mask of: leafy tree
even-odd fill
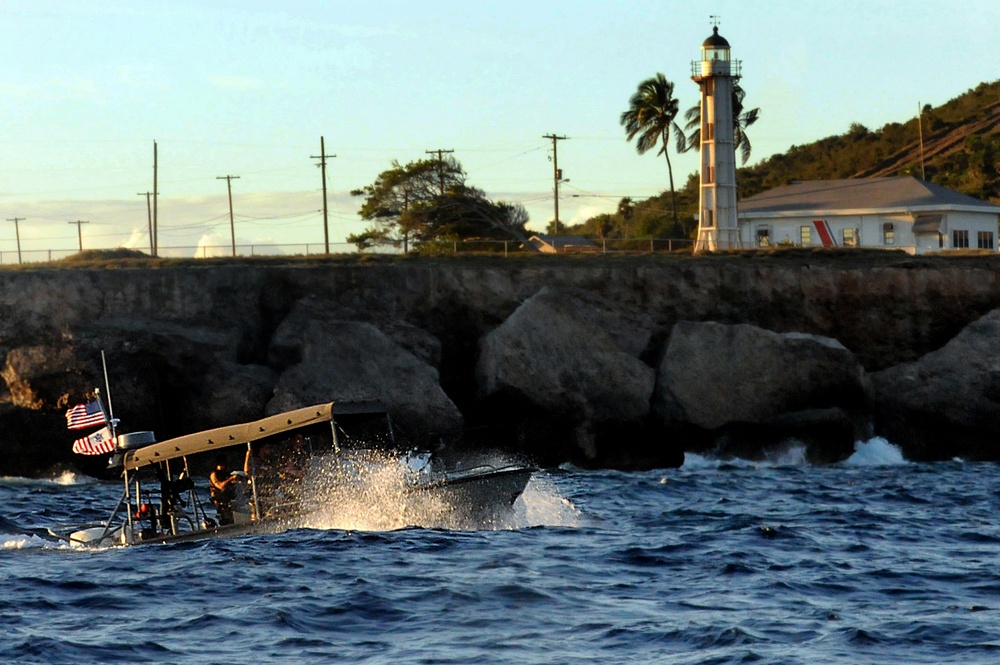
[[[449,157],[442,159],[424,159],[403,165],[393,160],[391,168],[379,174],[374,183],[353,191],[352,195],[366,197],[358,215],[373,223],[363,233],[350,235],[347,240],[357,245],[361,250],[377,246],[401,247],[405,253],[412,248],[443,240],[454,240],[467,238],[514,239],[529,247],[525,225],[528,221],[527,211],[518,204],[490,201],[482,191],[467,184],[465,172],[457,160]]]
[[[625,129],[628,142],[637,137],[636,149],[640,156],[660,144],[660,149],[656,156],[663,154],[667,162],[672,204],[674,223],[679,226],[672,166],[667,149],[671,131],[675,131],[676,150],[683,153],[686,148],[686,141],[683,132],[675,120],[679,110],[679,103],[674,94],[674,84],[666,79],[662,73],[657,73],[656,76],[641,82],[629,101],[629,109],[621,114],[620,123]]]
[[[744,111],[745,92],[738,83],[734,81],[732,98],[734,137],[734,149],[740,150],[742,164],[746,164],[749,159],[752,147],[745,131],[759,119],[760,108],[756,108]],[[700,148],[701,138],[701,109],[700,103],[685,111],[685,130],[689,132],[687,137],[685,150]]]

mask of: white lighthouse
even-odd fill
[[[731,60],[729,42],[718,33],[718,26],[714,26],[712,35],[702,44],[701,60],[692,63],[692,78],[701,88],[700,193],[698,233],[695,248],[696,252],[732,249],[740,247],[737,213],[736,162],[734,141],[733,96],[734,83],[740,78],[740,62]]]

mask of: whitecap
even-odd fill
[[[683,464],[681,468],[685,470],[702,469],[706,468],[713,469],[720,467],[724,462],[720,460],[703,456],[692,452],[685,452]]]
[[[685,470],[731,468],[743,468],[748,469],[799,466],[808,465],[805,445],[793,444],[767,453],[764,459],[752,460],[736,457],[722,459],[705,456],[685,451],[685,459],[681,468]]]
[[[24,485],[35,486],[54,485],[65,486],[84,485],[96,483],[96,479],[86,476],[82,476],[72,471],[64,470],[57,476],[46,478],[32,478],[16,476],[4,476],[0,477],[0,483],[11,485]]]
[[[53,547],[53,542],[34,535],[19,535],[11,534],[0,536],[0,549],[11,550],[32,548]]]
[[[859,441],[855,443],[855,452],[843,464],[852,466],[889,466],[907,464],[900,448],[881,437],[875,437],[866,441]]]

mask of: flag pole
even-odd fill
[[[114,417],[112,401],[107,369],[105,353],[103,349],[101,351],[102,365],[105,383],[105,386],[108,403],[108,418],[113,440],[116,436],[116,426],[117,422]]]

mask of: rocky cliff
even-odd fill
[[[62,412],[102,383],[100,351],[106,352],[115,414],[131,430],[153,429],[159,439],[320,401],[376,399],[386,404],[404,431],[456,447],[488,445],[524,453],[539,463],[638,468],[678,464],[681,449],[760,450],[793,438],[807,442],[816,460],[841,458],[855,439],[886,423],[895,436],[906,438],[905,414],[922,407],[889,394],[899,387],[891,372],[872,382],[868,376],[918,361],[955,338],[965,327],[1000,305],[997,259],[981,256],[916,259],[896,254],[786,252],[769,255],[690,257],[565,257],[353,260],[144,267],[0,271],[0,474],[32,474],[58,464],[97,469],[95,461],[72,455]],[[1000,457],[980,431],[994,405],[989,396],[977,403],[976,421],[963,429],[964,452],[979,457]],[[945,450],[922,436],[919,456],[931,459]],[[961,354],[951,353],[951,369],[961,373]]]

